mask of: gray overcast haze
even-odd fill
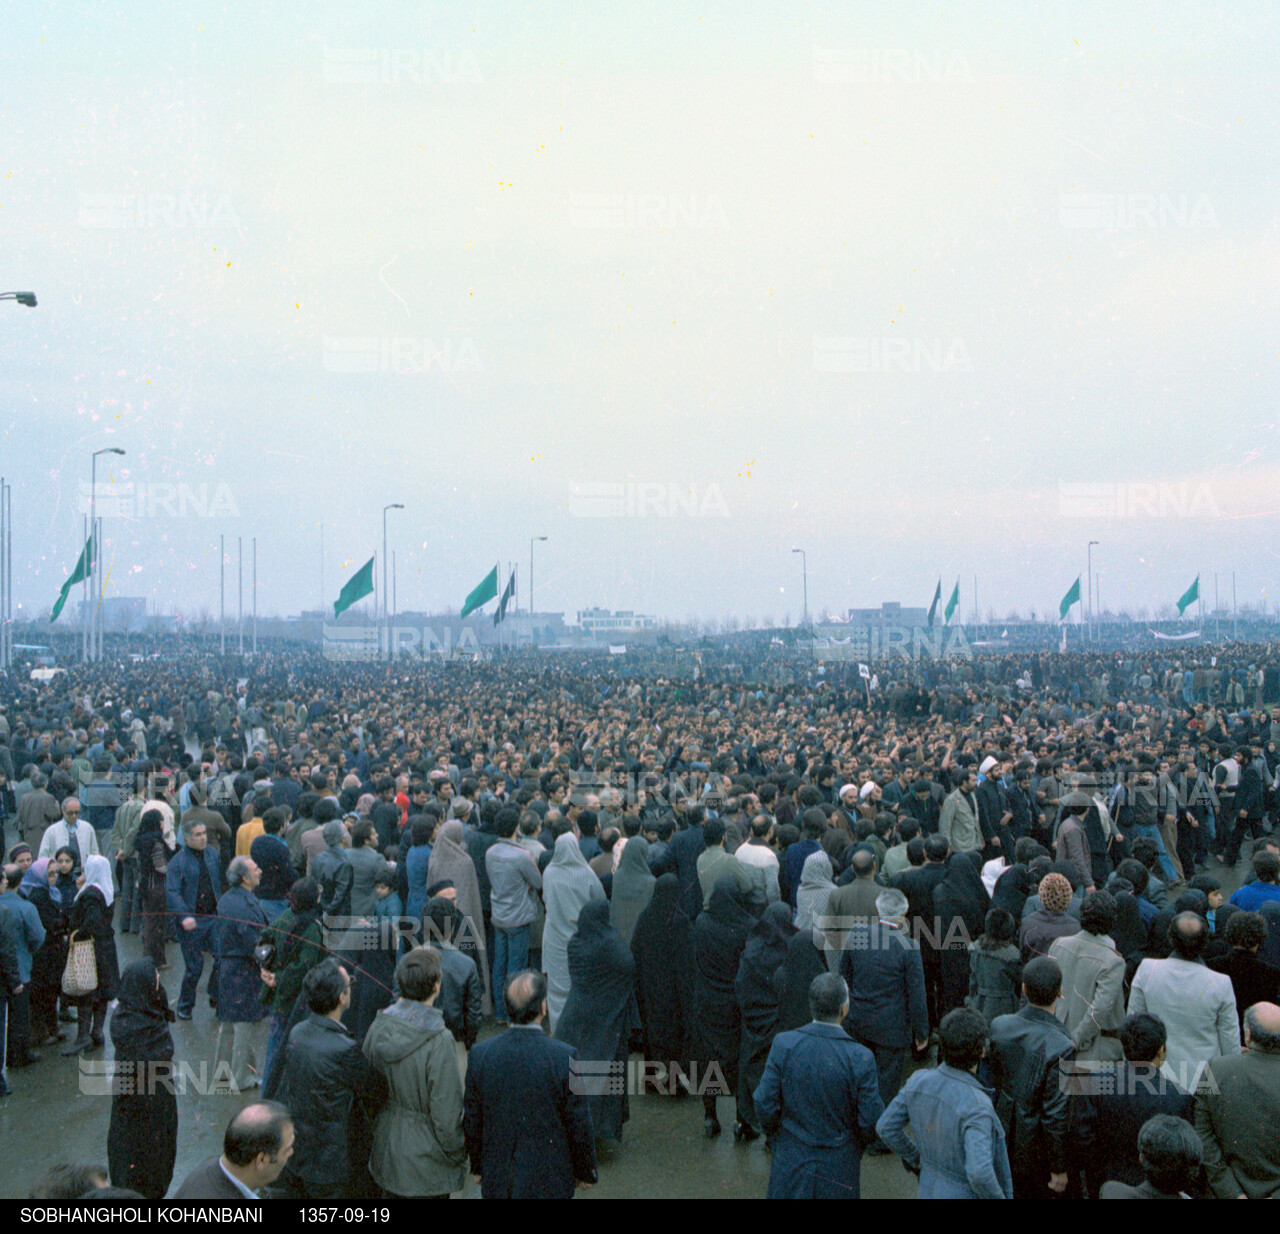
[[[13,484],[15,597],[27,613],[47,609],[76,561],[92,450],[125,448],[97,477],[122,496],[106,513],[107,595],[145,595],[160,612],[218,611],[217,535],[227,535],[229,609],[234,613],[236,536],[258,536],[260,614],[287,614],[332,603],[345,578],[380,547],[386,503],[401,610],[455,608],[495,562],[516,563],[525,607],[530,537],[538,535],[535,606],[568,613],[595,604],[671,617],[800,618],[802,546],[813,614],[894,600],[920,606],[959,577],[966,620],[977,575],[980,610],[1052,612],[1093,551],[1105,606],[1161,611],[1200,573],[1207,609],[1216,569],[1225,603],[1271,604],[1279,577],[1280,453],[1276,413],[1280,274],[1279,9],[1273,4],[649,4],[633,6],[242,3],[143,6],[30,2],[7,7],[0,53],[4,162],[0,184],[1,290],[35,290],[39,308],[0,304],[0,470]]]

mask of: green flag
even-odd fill
[[[1060,619],[1065,619],[1070,608],[1081,600],[1081,593],[1080,578],[1079,575],[1060,603]]]
[[[496,626],[506,617],[508,606],[513,601],[515,584],[514,571],[512,571],[494,615],[494,625]]]
[[[958,579],[944,610],[944,625],[948,624],[959,604],[960,599],[959,592],[959,582]]]
[[[76,566],[72,574],[65,582],[62,587],[58,598],[54,605],[49,619],[50,623],[57,620],[67,600],[70,590],[74,585],[87,579],[92,571],[93,561],[93,539],[91,535],[86,542]]]
[[[496,565],[477,587],[467,596],[461,612],[461,618],[465,618],[473,611],[497,596],[498,592],[498,572]]]
[[[368,562],[347,581],[334,605],[335,619],[349,607],[374,591],[373,578],[374,557],[371,557]]]
[[[1177,602],[1178,611],[1181,618],[1186,608],[1198,600],[1199,596],[1199,577],[1198,574],[1195,580],[1184,594]]]

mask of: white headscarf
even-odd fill
[[[86,858],[83,869],[85,882],[76,895],[77,900],[92,886],[97,887],[102,893],[108,906],[112,906],[114,895],[112,875],[110,864],[106,858],[96,854]]]

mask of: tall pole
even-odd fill
[[[534,551],[533,546],[536,541],[547,541],[546,535],[531,538],[530,545],[530,555],[529,610],[531,621],[533,616],[534,592],[534,576],[533,569]]]
[[[387,594],[388,582],[387,527],[387,511],[391,509],[404,509],[403,505],[399,503],[391,503],[383,507],[383,546],[382,569],[382,618],[388,657],[390,653],[389,641],[390,637],[390,627],[388,619]]]
[[[220,617],[219,621],[220,631],[220,655],[225,656],[225,536],[220,534]]]
[[[980,620],[980,612],[978,604],[977,577],[975,573],[974,580],[974,618],[975,624],[979,624]]]
[[[322,612],[325,606],[324,573],[324,525],[321,521],[320,528],[320,594],[319,607]]]
[[[238,613],[237,617],[238,655],[243,657],[243,552],[242,535],[238,539]]]
[[[88,662],[88,570],[82,580],[82,598],[83,608],[81,626],[82,624],[82,660]],[[88,544],[89,534],[89,525],[88,516],[82,516],[82,537],[86,546],[85,551],[90,553],[91,549]]]
[[[1233,604],[1233,612],[1232,633],[1233,641],[1238,639],[1237,615],[1236,600],[1236,580],[1235,571],[1233,571],[1232,576]]]
[[[257,609],[256,570],[256,535],[252,539],[252,606],[253,614],[252,637],[252,648],[255,658],[258,650],[257,639]]]
[[[802,590],[803,604],[802,625],[809,626],[807,603],[807,555],[805,550],[797,548],[792,550],[793,554],[797,553],[802,556]]]
[[[1215,625],[1215,638],[1220,638],[1220,613],[1218,591],[1218,575],[1216,571],[1214,576],[1215,584],[1215,601],[1214,605]]]
[[[93,543],[89,560],[89,575],[87,595],[89,602],[84,615],[85,633],[85,659],[90,662],[93,658],[92,616],[92,603],[96,577],[98,552],[96,543]],[[90,537],[96,536],[96,465],[97,451],[92,453],[91,468],[91,505],[89,521]]]
[[[398,610],[397,591],[397,575],[396,554],[393,549],[391,556],[392,566],[392,607],[391,612],[393,621]]]
[[[0,475],[0,669],[8,669],[7,648],[7,605],[8,597],[4,569],[8,532],[8,523],[6,513],[6,497],[8,485]]]

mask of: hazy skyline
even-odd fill
[[[1055,612],[1093,540],[1104,605],[1159,611],[1201,574],[1207,612],[1216,569],[1225,602],[1269,603],[1277,591],[1280,454],[1277,439],[1277,14],[1271,5],[1169,10],[981,4],[909,12],[825,4],[666,6],[608,13],[566,3],[425,12],[417,5],[185,5],[136,17],[81,3],[13,9],[0,55],[7,157],[0,189],[4,290],[36,290],[39,308],[0,304],[4,353],[1,473],[13,483],[15,599],[29,612],[48,608],[76,561],[90,452],[111,444],[129,452],[98,476],[156,504],[141,518],[106,517],[107,594],[145,596],[162,610],[218,612],[217,535],[226,534],[233,598],[236,536],[257,537],[260,614],[331,606],[348,572],[382,549],[382,506],[404,503],[387,517],[401,611],[454,609],[495,562],[519,564],[519,604],[526,607],[529,538],[538,534],[535,607],[572,613],[597,604],[669,617],[801,617],[800,546],[807,551],[809,610],[928,603],[939,575],[968,612],[976,573],[980,610]]]

